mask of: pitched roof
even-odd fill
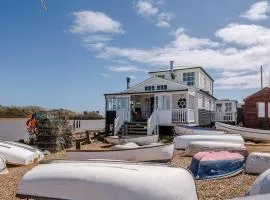
[[[244,102],[248,100],[248,99],[253,97],[257,95],[266,90],[269,90],[270,88],[268,87],[264,87],[264,88],[254,93],[247,97],[243,100]]]
[[[205,71],[203,67],[198,66],[192,67],[182,66],[184,67],[178,67],[174,68],[174,71],[182,70],[191,69],[199,69],[203,71],[208,77],[209,78],[213,81],[215,80]],[[151,71],[147,72],[150,74],[153,73],[162,72],[166,72],[171,70],[169,69],[164,69],[166,70],[161,70]]]

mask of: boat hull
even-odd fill
[[[150,135],[148,136],[139,136],[135,137],[121,136],[123,137],[115,136],[110,136],[106,138],[106,141],[111,144],[118,145],[125,144],[129,142],[131,142],[135,143],[139,145],[148,145],[152,143],[157,143],[158,141],[159,135]]]
[[[270,168],[270,153],[256,152],[252,152],[248,157],[246,163],[246,173],[257,174],[263,173],[265,171]]]
[[[70,162],[42,164],[34,168],[25,174],[21,182],[17,197],[24,198],[32,198],[37,199],[41,198],[56,199],[83,200],[91,198],[97,200],[109,200],[113,199],[122,200],[182,200],[197,200],[196,185],[193,177],[188,170],[181,168],[174,168],[165,166],[153,165],[148,165],[114,162],[97,161],[95,162],[89,161],[87,162]]]
[[[225,131],[212,129],[200,128],[189,127],[179,126],[174,126],[175,131],[176,135],[221,135],[226,133]]]
[[[5,160],[1,155],[0,158],[0,175],[3,174],[7,174],[8,172]]]
[[[240,144],[244,144],[244,142],[243,138],[239,135],[185,135],[181,136],[174,137],[175,149],[186,149],[191,142],[197,141],[201,141],[224,142],[228,142]]]
[[[247,193],[247,196],[259,195],[266,194],[270,193],[270,169],[267,170],[258,176],[249,189]]]
[[[68,160],[79,160],[100,159],[120,160],[129,161],[143,162],[150,161],[166,161],[171,160],[174,150],[174,145],[173,143],[171,144],[152,146],[142,147],[129,149],[113,150],[98,151],[78,150],[67,150],[67,154]]]
[[[6,163],[16,165],[28,165],[34,163],[36,156],[35,152],[30,151],[20,147],[8,144],[4,142],[0,142],[0,155],[2,155],[6,161]]]
[[[197,153],[207,151],[228,151],[233,152],[246,153],[246,149],[244,145],[242,144],[227,142],[218,142],[200,141],[196,141],[190,143],[185,150],[185,154],[189,156],[192,156]]]
[[[239,127],[231,125],[221,123],[217,122],[216,121],[215,125],[217,129],[220,129],[226,131],[231,134],[239,134],[244,138],[249,140],[258,141],[262,141],[269,142],[270,140],[270,131],[264,130],[247,128],[243,127]]]

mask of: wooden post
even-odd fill
[[[80,150],[81,148],[81,142],[80,141],[76,141],[76,150]]]

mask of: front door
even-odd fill
[[[154,103],[154,99],[156,98],[152,97],[150,99],[150,115],[151,115],[154,109],[154,105],[155,107]]]

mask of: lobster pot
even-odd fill
[[[243,170],[244,160],[244,156],[238,153],[231,153],[226,151],[222,151],[220,152],[202,152],[195,154],[189,167],[189,169],[193,174],[195,178],[200,180],[207,179],[216,179],[228,177],[235,175],[239,173]]]
[[[38,120],[38,132],[35,143],[40,149],[44,150],[48,150],[52,152],[56,152],[72,146],[72,133],[70,127],[69,129],[69,125],[67,117],[59,112],[53,111],[49,111],[47,112],[42,112],[37,116]]]

